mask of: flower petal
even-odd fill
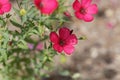
[[[67,44],[73,45],[77,44],[78,40],[77,42],[77,38],[75,34],[71,34],[73,35],[70,35],[66,42],[67,42]]]
[[[89,22],[90,22],[94,19],[92,15],[88,14],[87,13],[84,17],[84,21]]]
[[[62,47],[58,44],[54,44],[53,46],[54,50],[55,50],[60,53],[63,51],[63,47]]]
[[[42,43],[38,43],[36,47],[37,50],[42,50],[43,48],[43,44]]]
[[[34,3],[38,9],[40,8],[40,4],[42,0],[34,0]]]
[[[65,54],[70,55],[73,53],[74,49],[75,48],[71,45],[66,45],[65,47],[64,45],[64,50]]]
[[[58,4],[57,0],[41,0],[43,1],[42,4],[43,2],[43,7],[41,8],[41,12],[45,14],[49,14],[53,13],[53,12],[56,8],[57,10]]]
[[[58,5],[58,1],[56,0],[34,0],[34,2],[37,7],[41,12],[41,13],[45,14],[49,14],[48,15],[53,13],[56,8],[57,10]]]
[[[82,7],[83,6],[87,8],[90,4],[92,0],[81,0]]]
[[[76,10],[75,15],[78,19],[83,19],[84,17],[85,16],[78,11],[77,12]]]
[[[63,40],[67,39],[70,35],[70,30],[68,28],[64,27],[62,28],[60,28],[59,33],[60,38]]]
[[[87,8],[87,13],[90,14],[96,14],[98,11],[97,5],[95,4],[93,4]]]
[[[1,9],[3,10],[1,11],[8,12],[9,12],[11,8],[11,4],[10,3],[6,3],[8,4],[3,5]]]
[[[34,48],[34,44],[30,43],[27,44],[29,49],[32,50]]]
[[[78,11],[80,9],[81,5],[79,1],[77,0],[75,0],[73,4],[73,9]]]
[[[9,0],[0,0],[0,3],[3,5],[9,2]]]
[[[3,15],[4,13],[0,8],[0,15]]]
[[[51,32],[50,34],[50,38],[51,42],[56,43],[58,43],[59,39],[57,34],[55,33],[57,32]]]

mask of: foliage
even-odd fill
[[[53,31],[57,31],[63,24],[69,21],[69,17],[68,17],[63,14],[66,10],[67,11],[68,6],[65,5],[65,1],[67,0],[60,0],[58,1],[59,5],[57,9],[52,14],[48,15],[43,14],[38,10],[34,4],[34,1],[28,0],[16,0],[14,1],[18,4],[15,7],[12,3],[12,13],[8,13],[0,16],[0,73],[2,76],[2,80],[38,80],[43,76],[48,76],[41,70],[51,70],[53,58],[58,53],[52,48],[52,44],[49,39],[49,33]],[[40,43],[43,45],[38,45]]]

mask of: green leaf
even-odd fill
[[[24,49],[28,49],[27,43],[23,40],[20,40],[20,43],[18,43],[18,47]]]
[[[0,49],[0,55],[1,53],[0,60],[0,61],[5,60],[6,62],[7,58],[7,54],[5,49]]]
[[[27,16],[25,15],[23,16],[21,16],[22,23],[25,23],[27,20]]]
[[[9,18],[13,15],[10,14],[6,14],[6,18]]]
[[[22,26],[22,25],[15,21],[11,20],[9,21],[15,26],[21,28]]]
[[[22,0],[22,4],[27,4],[29,0]]]
[[[27,16],[31,18],[33,18],[35,16],[36,12],[36,11],[35,7],[31,7],[27,12],[28,13]]]
[[[18,14],[16,15],[20,15],[20,11],[17,9],[13,7],[13,9],[15,12],[16,13]]]
[[[7,25],[6,24],[6,23],[0,16],[0,27],[3,26]]]

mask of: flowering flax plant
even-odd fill
[[[0,79],[5,80],[39,80],[42,76],[46,76],[45,75],[41,70],[51,70],[52,65],[51,64],[53,60],[53,57],[58,54],[62,55],[63,53],[67,55],[63,55],[65,56],[70,55],[75,55],[75,45],[77,45],[79,39],[83,39],[79,36],[76,36],[74,29],[74,27],[72,31],[69,26],[65,27],[61,27],[66,23],[69,21],[71,17],[73,17],[71,13],[66,11],[68,11],[68,7],[66,7],[66,1],[64,0],[16,0],[12,1],[8,0],[0,0],[0,75],[2,75],[2,77],[0,77]],[[92,0],[74,0],[73,5],[73,8],[75,12],[75,16],[80,20],[85,20],[83,21],[89,22],[93,20],[93,14],[95,14],[99,11],[96,4],[91,4]]]

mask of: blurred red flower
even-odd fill
[[[43,44],[39,42],[36,47],[37,50],[43,50]]]
[[[97,13],[98,11],[97,5],[95,4],[91,4],[91,1],[93,0],[81,0],[81,3],[80,0],[75,0],[73,4],[73,8],[75,11],[75,16],[79,19],[81,19],[87,22],[89,22],[93,20],[94,18],[92,15]]]
[[[56,0],[34,0],[34,2],[36,6],[41,12],[42,14],[46,14],[50,15],[51,14],[57,9],[58,5],[58,1]]]
[[[77,44],[78,40],[77,42],[77,38],[75,34],[72,34],[73,30],[70,31],[68,28],[64,27],[62,29],[61,27],[59,31],[59,35],[55,32],[51,32],[50,35],[50,39],[53,44],[53,46],[54,50],[58,51],[60,54],[63,50],[65,53],[65,54],[70,55],[73,53],[74,49],[74,45]]]
[[[9,0],[0,0],[0,15],[2,15],[6,12],[9,12],[11,9],[11,2],[10,4]]]
[[[27,45],[30,50],[39,50],[37,51],[43,50],[43,44],[39,42],[36,46],[32,43],[28,43]]]

